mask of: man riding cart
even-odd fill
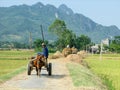
[[[36,54],[38,55],[35,57],[31,57],[31,60],[28,65],[28,75],[30,75],[32,70],[33,70],[33,67],[36,67],[37,75],[41,75],[40,74],[41,69],[44,65],[47,70],[49,75],[51,75],[52,71],[52,65],[50,62],[49,65],[47,59],[49,54],[48,53],[48,49],[44,43],[42,43],[43,52],[41,54],[40,52]]]
[[[45,43],[42,43],[43,53],[44,56],[46,60],[46,62],[47,64],[47,59],[49,54],[47,46],[46,47]],[[48,64],[44,65],[46,66]]]

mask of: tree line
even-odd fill
[[[26,43],[16,42],[3,41],[0,41],[0,48],[4,48],[13,49],[25,49],[29,48],[29,44]]]
[[[64,48],[68,45],[70,46],[68,47],[74,47],[78,49],[79,50],[85,50],[88,45],[89,45],[89,47],[93,45],[94,45],[94,44],[88,36],[84,35],[81,34],[80,36],[76,36],[76,34],[71,31],[73,30],[69,30],[66,25],[64,21],[62,20],[56,19],[49,27],[49,31],[57,35],[57,40],[51,43],[48,42],[50,41],[45,40],[44,42],[46,43],[48,47],[50,52],[53,52],[57,50],[62,50]],[[0,48],[12,48],[10,49],[14,48],[23,49],[28,49],[30,48],[30,44],[28,43],[15,42],[11,42],[5,41],[6,42],[0,41]],[[113,40],[112,39],[109,46],[103,46],[107,49],[112,52],[115,52],[120,53],[120,36],[115,36]],[[31,48],[35,48],[36,51],[40,51],[41,49],[41,45],[43,42],[44,41],[40,39],[36,39],[33,43]]]

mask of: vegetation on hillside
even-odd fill
[[[9,7],[0,7],[0,41],[11,41],[27,43],[29,42],[29,32],[31,32],[32,33],[33,41],[38,38],[41,39],[40,30],[40,26],[42,23],[43,27],[46,41],[47,40],[56,40],[56,36],[48,31],[48,28],[51,23],[56,19],[56,15],[57,15],[59,19],[64,20],[67,25],[67,26],[71,31],[77,35],[75,36],[79,36],[83,34],[89,36],[93,42],[100,42],[102,39],[109,38],[109,36],[111,36],[120,35],[120,30],[115,26],[103,26],[99,24],[96,23],[87,17],[81,14],[75,13],[69,8],[65,5],[61,5],[57,8],[52,5],[44,5],[41,3],[37,3],[35,4],[30,6],[26,5],[13,6]]]

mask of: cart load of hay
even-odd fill
[[[62,52],[62,53],[65,57],[70,54],[72,53],[72,52],[71,48],[64,48]]]
[[[78,50],[76,48],[72,47],[73,48],[64,48],[62,52],[62,54],[66,57],[70,54],[77,54]]]

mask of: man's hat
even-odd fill
[[[45,46],[45,43],[42,43],[42,46]]]

